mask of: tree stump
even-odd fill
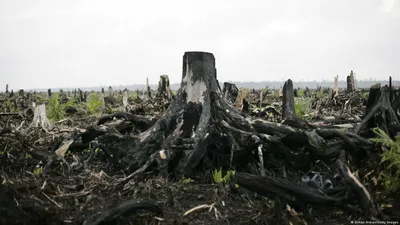
[[[338,76],[335,76],[334,79],[334,83],[333,94],[333,98],[338,96],[339,94],[338,80]]]
[[[151,89],[149,85],[149,80],[150,79],[146,78],[146,91],[147,89],[146,94],[148,99],[151,99],[152,98],[151,93]]]
[[[228,100],[228,102],[235,103],[236,100],[238,96],[239,92],[239,91],[235,84],[227,82],[224,82],[223,87],[223,94],[226,100]]]
[[[251,132],[255,130],[248,121],[233,107],[223,98],[216,76],[215,59],[213,53],[201,52],[186,52],[183,57],[183,72],[181,86],[167,110],[151,128],[141,134],[138,142],[125,159],[130,164],[129,170],[137,170],[129,176],[125,180],[145,171],[152,163],[157,162],[159,171],[165,175],[172,169],[175,173],[189,175],[197,168],[205,166],[208,170],[221,167],[229,167],[229,157],[224,157],[232,152],[232,145],[237,145],[257,148],[255,141],[240,132]],[[223,155],[222,159],[217,157]]]
[[[51,124],[47,116],[45,105],[46,104],[43,104],[36,107],[35,106],[34,112],[33,123],[32,121],[33,126],[38,127],[40,127],[46,130],[50,129],[52,125]]]
[[[369,128],[378,127],[388,134],[394,136],[394,132],[398,130],[400,127],[399,119],[395,111],[392,107],[390,96],[390,91],[387,85],[379,89],[380,84],[376,84],[370,88],[370,92],[366,111],[366,115],[362,121],[359,125],[356,130],[356,135],[365,127]]]
[[[5,99],[9,99],[8,98],[10,95],[9,90],[9,86],[10,85],[6,84],[6,90],[5,95]]]
[[[249,89],[245,88],[240,88],[238,96],[236,99],[235,104],[236,108],[242,111],[243,112],[248,112],[250,110],[248,101],[247,100],[249,96]]]
[[[293,83],[291,79],[288,79],[284,84],[282,91],[283,98],[282,101],[282,118],[283,120],[290,119],[295,119],[296,115],[295,110],[294,98]]]
[[[86,91],[84,92],[80,89],[78,89],[79,93],[79,101],[82,102],[86,102],[87,95]]]
[[[109,85],[108,92],[108,97],[113,97],[114,95],[114,91],[112,87],[110,86]]]
[[[128,98],[129,98],[128,93],[128,89],[125,88],[122,95],[123,96],[122,100],[123,106],[125,111],[128,111],[128,105],[129,107]]]
[[[351,69],[350,75],[348,76],[347,77],[347,92],[354,92],[355,90],[355,84],[354,73]]]
[[[173,95],[172,91],[170,87],[170,84],[168,75],[161,75],[160,78],[158,86],[157,95],[156,93],[156,98],[164,99],[169,101],[171,100]]]

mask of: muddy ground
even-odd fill
[[[66,165],[61,159],[44,170],[48,158],[32,153],[37,152],[47,155],[54,153],[54,146],[76,129],[85,129],[98,118],[84,115],[72,115],[57,124],[50,130],[31,127],[27,115],[22,113],[1,116],[0,155],[0,224],[80,224],[96,217],[99,213],[115,207],[128,200],[142,201],[151,203],[148,209],[140,211],[109,224],[352,224],[351,221],[365,221],[363,215],[354,208],[354,214],[332,207],[321,207],[293,208],[278,201],[272,196],[268,198],[258,195],[239,186],[218,184],[213,181],[212,173],[199,174],[194,179],[168,179],[152,172],[147,173],[124,184],[119,183],[127,174],[120,168],[113,167],[108,156],[103,151],[97,151],[89,163],[83,166],[75,165],[80,163],[90,155],[91,151],[70,149],[65,156]],[[377,203],[390,221],[400,221],[400,196],[387,195],[381,184],[369,188]],[[299,171],[290,171],[291,177],[300,179],[303,173]],[[271,174],[282,174],[281,167],[271,169]],[[367,174],[374,165],[365,166],[365,171],[359,171],[360,174]],[[190,212],[188,211],[198,206],[204,207]],[[381,207],[385,205],[391,205],[391,207]]]

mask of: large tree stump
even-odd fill
[[[235,84],[227,82],[224,82],[223,87],[223,94],[226,100],[227,100],[232,103],[234,103],[235,102],[237,97],[238,97],[239,91]]]
[[[283,94],[282,111],[282,118],[283,120],[290,119],[294,119],[296,116],[295,109],[294,98],[293,83],[291,79],[290,79],[286,81],[283,87],[282,94]]]
[[[158,86],[157,95],[156,93],[156,98],[158,98],[165,99],[169,101],[171,100],[173,95],[172,91],[170,87],[170,84],[168,75],[161,75],[160,78]]]
[[[398,117],[395,111],[392,107],[390,99],[390,91],[387,85],[379,89],[380,83],[371,87],[366,111],[366,115],[362,121],[359,125],[356,130],[356,135],[365,127],[369,128],[378,127],[384,131],[388,134],[395,135],[394,133],[399,129],[400,125]],[[371,105],[372,101],[374,103]]]
[[[213,53],[199,52],[186,52],[183,57],[183,72],[181,86],[166,112],[150,129],[140,135],[138,142],[128,155],[126,159],[130,165],[129,170],[137,170],[124,180],[130,179],[137,174],[146,170],[153,162],[157,162],[158,168],[162,174],[169,173],[172,166],[174,172],[181,174],[188,175],[201,165],[209,169],[219,168],[221,166],[227,168],[231,164],[225,155],[229,155],[232,150],[232,145],[237,145],[257,148],[255,141],[240,132],[254,131],[249,121],[242,117],[238,111],[224,100],[216,78],[215,59]],[[224,156],[218,159],[218,155]]]
[[[347,77],[347,91],[350,92],[354,92],[355,90],[355,82],[354,73],[351,69],[350,75],[348,76]]]

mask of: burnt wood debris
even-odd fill
[[[338,87],[338,76],[334,77],[332,89],[319,88],[316,92],[295,88],[291,78],[284,82],[280,95],[273,98],[271,90],[249,90],[224,81],[222,91],[217,77],[216,60],[211,52],[184,52],[182,64],[182,76],[179,90],[175,94],[171,89],[168,75],[161,75],[156,89],[151,89],[147,77],[145,90],[115,90],[110,86],[107,93],[103,87],[100,95],[104,102],[103,114],[99,115],[83,128],[70,119],[49,122],[46,103],[40,104],[32,95],[21,90],[16,98],[10,94],[8,84],[1,104],[11,108],[21,107],[25,111],[0,113],[0,119],[23,121],[15,125],[6,121],[0,123],[0,142],[13,143],[22,154],[15,151],[0,155],[2,183],[0,187],[0,224],[127,224],[138,219],[144,213],[162,225],[168,210],[164,204],[177,205],[175,195],[165,192],[169,200],[162,203],[160,199],[145,198],[135,199],[140,191],[141,184],[147,182],[154,176],[167,182],[191,179],[196,180],[212,179],[213,172],[221,168],[224,173],[234,171],[228,181],[216,188],[216,193],[234,199],[245,196],[261,196],[274,201],[274,221],[288,222],[281,218],[284,210],[294,217],[295,211],[304,213],[304,220],[312,221],[315,215],[311,209],[322,210],[337,210],[361,220],[386,220],[391,219],[383,212],[371,183],[356,174],[364,168],[377,168],[380,149],[370,138],[375,136],[371,129],[378,127],[392,138],[398,136],[400,129],[400,90],[393,87],[391,77],[388,85],[377,84],[369,88],[367,100],[355,86],[355,76],[353,70],[347,78],[347,87],[342,92]],[[27,161],[29,157],[41,163],[43,169],[37,179],[44,183],[26,187],[11,178],[13,164],[19,160]],[[65,93],[59,98],[66,104],[73,98],[80,104],[90,104],[88,91],[76,89]],[[174,218],[174,224],[183,224],[184,217],[201,208],[208,208],[215,213],[214,219],[228,216],[217,211],[224,207],[211,204],[191,209],[181,218]],[[317,114],[330,116],[314,116],[313,120],[307,120],[307,113],[301,112],[296,103],[297,99],[312,99],[309,106]],[[95,204],[94,193],[108,193],[111,202],[111,195],[121,197],[104,207]],[[42,144],[45,140],[33,132],[40,132],[53,138],[52,145],[48,149]],[[63,110],[70,115],[76,115],[80,112],[78,106],[69,106]],[[65,196],[72,196],[75,202],[67,206],[59,201]],[[37,190],[40,195],[23,195],[22,191]],[[81,216],[68,215],[68,209],[78,210]],[[69,182],[52,179],[59,173]],[[46,95],[50,98],[55,95],[49,88]],[[98,173],[90,172],[95,166],[101,168]],[[356,107],[365,104],[365,113]],[[74,173],[80,179],[79,183],[74,183]],[[317,93],[325,93],[329,98],[324,98]],[[21,165],[20,173],[25,170],[26,165]],[[121,110],[115,111],[116,105]],[[25,179],[21,174],[18,179]],[[356,112],[363,115],[354,116]],[[253,221],[247,224],[257,224]]]

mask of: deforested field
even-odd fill
[[[115,90],[111,87],[100,92],[81,91],[33,92],[8,88],[0,96],[0,224],[83,224],[87,225],[126,224],[348,224],[352,222],[386,222],[391,225],[400,222],[400,90],[393,86],[389,77],[389,85],[377,84],[367,89],[357,89],[352,72],[347,78],[347,89],[337,88],[337,78],[333,79],[331,87],[321,87],[317,89],[295,88],[291,79],[282,84],[283,88],[279,90],[265,88],[260,90],[237,88],[235,84],[226,82],[220,87],[216,72],[214,55],[206,52],[186,52],[183,57],[183,73],[179,90],[171,91],[168,76],[160,76],[158,90]]]

